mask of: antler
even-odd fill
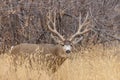
[[[53,20],[52,21],[51,12],[49,12],[47,18],[48,18],[47,22],[47,26],[50,31],[54,34],[57,35],[63,42],[65,40],[61,34],[57,31],[56,24],[56,12],[54,12]],[[53,26],[53,29],[50,25],[50,22]]]
[[[84,21],[83,22],[82,24],[81,19],[81,13],[79,16],[79,27],[76,33],[70,37],[70,41],[72,41],[75,37],[79,35],[84,34],[89,31],[91,30],[87,28],[86,28],[82,31],[80,30],[84,27],[82,26],[85,26],[89,24],[89,22],[87,22],[89,14],[88,15],[88,11]]]

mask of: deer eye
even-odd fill
[[[64,44],[61,44],[61,46],[64,46]]]

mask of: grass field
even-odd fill
[[[28,60],[29,59],[23,60],[25,59],[20,58],[17,60],[17,64],[14,64],[13,57],[13,56],[8,53],[0,55],[0,80],[120,80],[120,47],[119,45],[117,46],[104,47],[99,45],[93,47],[85,49],[82,49],[76,53],[72,53],[74,54],[72,57],[72,58],[66,60],[58,69],[54,74],[47,74],[49,73],[45,71],[47,70],[42,69],[40,64],[37,63],[37,61],[33,62],[32,63],[32,67],[30,67]]]

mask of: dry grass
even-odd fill
[[[49,76],[47,72],[41,68],[41,65],[36,62],[32,62],[32,68],[29,64],[29,60],[28,59],[24,60],[25,59],[19,58],[17,61],[17,65],[14,65],[13,62],[13,58],[10,54],[6,54],[0,55],[0,80],[120,80],[120,60],[119,56],[120,54],[120,46],[113,46],[105,48],[101,46],[95,46],[91,48],[85,50],[83,49],[74,55],[78,55],[73,57],[72,59],[67,59],[61,66],[55,74],[50,75]],[[82,53],[84,54],[79,54]]]

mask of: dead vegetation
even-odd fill
[[[119,39],[120,33],[120,21],[119,6],[120,0],[71,0],[67,1],[63,0],[1,0],[0,6],[0,80],[114,80],[118,80],[120,79],[119,74],[120,76],[120,65],[119,58],[120,48],[119,44],[110,46],[111,43],[116,40],[120,41],[120,37]],[[80,23],[84,23],[85,17],[89,13],[88,20],[91,24],[86,27],[91,27],[91,31],[89,33],[85,34],[80,34],[80,36],[77,36],[78,38],[83,37],[83,40],[78,43],[78,46],[82,46],[81,48],[77,49],[77,51],[72,54],[70,58],[64,58],[63,61],[64,62],[62,65],[60,64],[62,60],[55,56],[47,55],[47,56],[40,54],[42,53],[38,51],[31,53],[33,54],[25,54],[13,55],[8,52],[4,53],[6,54],[1,54],[2,52],[3,53],[13,45],[15,45],[26,42],[27,43],[36,43],[34,44],[49,43],[56,44],[50,36],[51,35],[47,27],[47,16],[49,11],[55,13],[56,15],[56,19],[55,17],[56,23],[56,29],[60,34],[66,38],[70,36],[79,30],[82,32],[87,28],[85,27],[81,28],[83,29],[78,28],[79,24]],[[54,19],[55,15],[51,15],[51,19]],[[54,74],[50,71],[55,71],[53,70],[57,71]],[[52,23],[49,24],[52,25]],[[21,54],[21,49],[20,52]]]
[[[101,45],[97,45],[93,47],[89,47],[88,49],[82,49],[78,52],[73,54],[71,58],[66,60],[58,69],[53,75],[50,71],[49,69],[49,72],[45,65],[49,64],[49,61],[45,61],[48,63],[44,63],[40,61],[40,56],[37,55],[39,54],[30,55],[25,58],[22,57],[25,55],[18,56],[18,58],[16,60],[16,64],[14,64],[13,55],[12,55],[8,53],[0,55],[0,80],[37,80],[81,80],[79,79],[86,80],[90,80],[88,79],[97,80],[114,80],[112,79],[119,80],[120,78],[120,61],[119,63],[120,57],[120,46],[118,45],[113,45],[108,47],[104,47]],[[31,59],[31,63],[30,65],[30,61]]]
[[[120,40],[119,37],[120,32],[119,25],[120,25],[119,21],[120,21],[118,17],[119,17],[119,5],[120,1],[118,0],[72,0],[68,1],[62,0],[46,0],[48,1],[40,0],[28,0],[30,1],[24,0],[18,0],[20,1],[14,0],[10,0],[4,1],[2,0],[0,4],[0,42],[2,42],[2,49],[1,53],[6,51],[5,50],[9,48],[13,45],[19,44],[24,42],[31,43],[38,43],[36,44],[43,43],[55,43],[50,36],[50,32],[48,32],[46,19],[47,21],[47,15],[49,11],[50,11],[56,14],[56,25],[58,32],[65,37],[71,36],[73,34],[78,30],[79,21],[78,21],[80,13],[82,17],[81,20],[82,23],[85,19],[86,14],[89,13],[88,20],[92,23],[88,26],[94,28],[88,34],[82,35],[80,36],[84,36],[83,40],[80,42],[82,45],[86,45],[102,43],[115,40]],[[55,16],[51,16],[52,19]]]

